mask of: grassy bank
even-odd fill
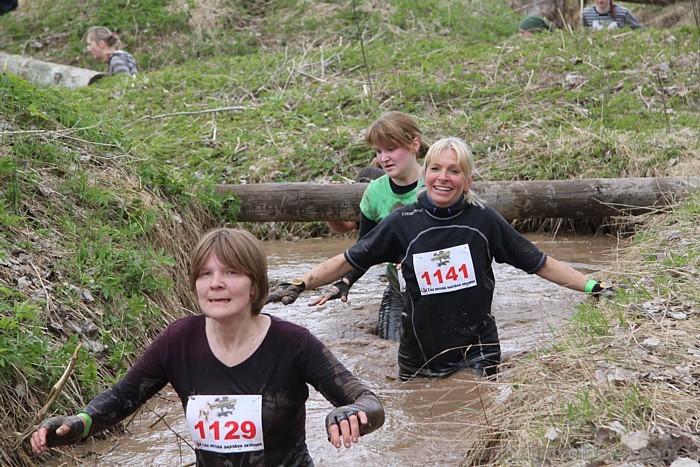
[[[607,278],[622,289],[614,299],[581,305],[571,324],[570,332],[548,349],[536,352],[516,361],[503,375],[510,392],[505,400],[489,409],[490,424],[480,423],[469,434],[479,439],[465,461],[466,465],[521,465],[533,462],[539,465],[607,465],[619,463],[639,463],[631,465],[664,466],[681,459],[698,460],[700,456],[700,320],[700,195],[677,207],[672,215],[652,218],[611,267]]]
[[[105,23],[119,32],[143,69],[137,78],[113,77],[76,91],[38,88],[16,78],[0,76],[0,350],[0,412],[10,427],[0,435],[0,461],[8,465],[29,462],[19,434],[32,425],[78,344],[82,344],[73,374],[49,411],[74,410],[124,372],[140,349],[165,323],[194,309],[185,281],[185,257],[200,231],[212,225],[235,223],[236,201],[215,196],[215,183],[349,180],[374,157],[361,141],[364,128],[385,110],[398,109],[415,114],[430,140],[447,135],[462,136],[473,145],[481,178],[495,180],[681,175],[698,173],[698,28],[691,25],[634,32],[558,34],[521,38],[516,35],[518,18],[506,2],[476,3],[457,1],[362,3],[355,12],[347,2],[186,2],[154,0],[100,2],[77,6],[73,2],[36,0],[0,18],[0,50],[83,67],[99,68],[83,53],[82,35],[91,24]],[[615,302],[581,312],[583,316],[601,316],[599,327],[583,324],[577,332],[595,345],[609,334],[607,320],[630,321]],[[324,224],[248,225],[262,238],[328,234]],[[635,267],[622,264],[614,281],[631,286],[624,299],[640,308],[651,299],[636,292]],[[651,262],[680,284],[693,283],[687,275],[674,276],[680,258]],[[663,217],[670,225],[697,214],[697,202]],[[639,236],[640,249],[661,245],[650,230]],[[536,369],[547,359],[523,360]],[[563,450],[570,438],[558,437]],[[698,323],[692,312],[686,322]]]

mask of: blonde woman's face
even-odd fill
[[[450,206],[456,202],[462,194],[468,190],[472,181],[463,171],[455,151],[451,149],[446,149],[435,155],[425,170],[425,182],[429,197],[436,206],[445,208]]]

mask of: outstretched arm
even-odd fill
[[[585,291],[586,282],[590,281],[588,277],[572,268],[566,264],[548,256],[544,265],[536,274],[545,279],[562,286],[578,291]]]
[[[354,269],[346,260],[343,253],[342,253],[320,264],[298,278],[305,283],[306,289],[312,289],[332,282]]]
[[[267,303],[280,302],[286,305],[293,303],[301,292],[308,289],[312,289],[329,283],[339,278],[354,269],[345,259],[342,253],[320,264],[304,274],[287,283],[282,283],[272,290],[268,297]]]

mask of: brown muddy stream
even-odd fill
[[[383,267],[378,266],[371,269],[351,290],[348,304],[335,301],[320,307],[306,306],[317,293],[306,292],[295,304],[285,307],[280,304],[268,305],[263,311],[307,327],[328,346],[349,369],[369,386],[383,401],[386,411],[386,423],[381,429],[361,439],[359,444],[351,448],[337,450],[327,442],[323,422],[331,406],[313,387],[307,406],[307,444],[317,466],[331,466],[336,464],[378,466],[458,465],[470,442],[469,426],[485,422],[480,399],[488,401],[507,393],[507,383],[484,383],[477,385],[469,372],[461,372],[445,380],[416,380],[402,383],[397,377],[397,343],[380,339],[375,334],[378,307],[384,288]],[[495,263],[496,289],[493,307],[505,356],[546,345],[573,313],[575,305],[585,299],[584,295],[559,287],[533,275],[528,275],[507,265]],[[174,392],[164,392],[139,413],[129,425],[127,435],[86,442],[75,449],[76,459],[63,459],[45,465],[188,465],[194,461],[181,405]],[[269,260],[269,273],[272,284],[289,279],[350,246],[352,239],[313,239],[294,242],[266,242],[265,246]],[[616,245],[616,240],[604,237],[551,237],[528,235],[543,251],[585,273],[602,270]]]

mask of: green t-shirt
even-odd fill
[[[370,182],[363,195],[360,205],[360,209],[363,215],[374,222],[378,223],[387,216],[395,209],[404,205],[414,202],[417,194],[423,186],[423,182],[422,178],[418,180],[417,186],[412,190],[404,194],[395,194],[391,188],[389,176],[386,174]]]
[[[363,215],[374,222],[379,223],[393,211],[397,208],[415,201],[418,193],[423,186],[423,179],[420,178],[414,189],[404,194],[397,194],[391,189],[390,178],[386,174],[370,182],[363,195],[360,205],[360,209]],[[393,264],[387,263],[387,279],[397,292],[400,292],[398,274]]]

